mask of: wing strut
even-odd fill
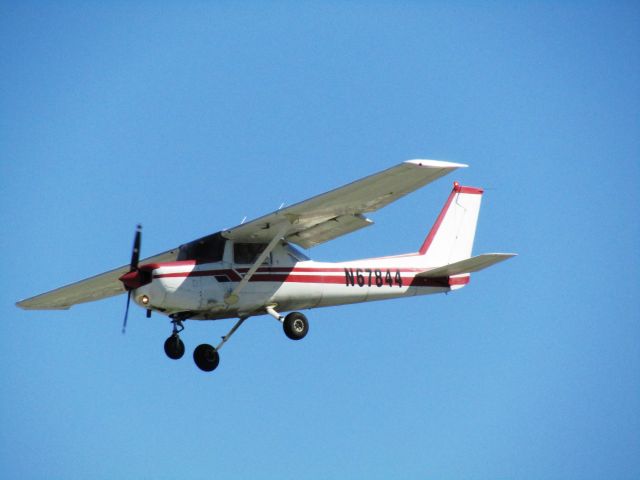
[[[227,305],[233,305],[239,301],[238,293],[243,289],[260,266],[282,238],[290,227],[290,223],[288,221],[283,223],[269,243],[257,259],[249,270],[234,289],[234,290],[225,296],[224,300]]]
[[[215,349],[217,351],[219,351],[222,347],[230,338],[235,332],[244,322],[247,318],[250,318],[247,316],[243,316],[239,318],[239,319],[229,332],[228,331],[227,335],[223,336],[221,341]]]

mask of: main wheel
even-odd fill
[[[171,359],[176,360],[182,358],[185,352],[185,348],[184,344],[178,335],[172,335],[168,338],[166,340],[164,344],[164,349],[167,356]]]
[[[194,350],[193,357],[196,364],[201,370],[208,372],[212,371],[218,366],[219,362],[219,354],[213,346],[206,344],[201,344]]]
[[[284,331],[287,337],[293,340],[299,340],[303,338],[307,335],[309,328],[308,320],[301,312],[291,312],[285,318],[283,324]]]

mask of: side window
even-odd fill
[[[234,244],[234,262],[238,264],[253,264],[264,250],[268,244],[237,243]],[[269,254],[264,263],[269,264],[271,263]]]

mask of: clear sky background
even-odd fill
[[[0,477],[25,479],[148,478],[411,478],[640,479],[640,304],[639,300],[640,8],[636,2],[400,2],[139,2],[1,2],[0,11],[0,309],[3,323],[0,386]],[[150,255],[306,198],[411,158],[433,158],[471,165],[371,216],[377,225],[308,251],[315,260],[333,261],[416,251],[455,181],[486,188],[474,252],[515,251],[520,257],[474,275],[470,286],[454,294],[308,311],[311,332],[302,342],[290,342],[272,317],[251,318],[222,350],[220,369],[209,375],[196,369],[190,354],[198,343],[216,343],[233,321],[188,323],[183,338],[189,351],[178,363],[165,358],[162,345],[172,329],[167,318],[132,309],[126,336],[120,332],[125,303],[123,296],[58,312],[24,312],[13,302],[129,262],[135,223],[144,223],[142,255]]]

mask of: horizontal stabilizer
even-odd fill
[[[447,265],[439,267],[418,274],[415,276],[426,278],[445,277],[467,273],[470,273],[482,270],[495,264],[515,256],[517,254],[509,253],[492,253],[488,254],[484,254],[473,257]]]

